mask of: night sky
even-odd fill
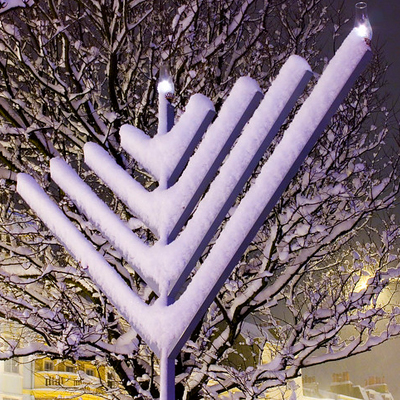
[[[373,42],[379,46],[383,46],[385,56],[390,65],[389,68],[387,77],[389,85],[388,88],[392,93],[393,97],[397,99],[399,97],[400,87],[400,25],[399,21],[400,15],[400,0],[367,0],[369,14],[374,33]],[[352,0],[348,2],[350,6],[357,2]]]
[[[351,382],[364,386],[366,379],[370,376],[384,377],[395,400],[400,400],[400,339],[395,339],[384,344],[367,353],[341,361],[328,364],[303,371],[307,375],[314,375],[320,383],[321,388],[328,388],[331,381],[332,373],[349,372]],[[373,32],[373,46],[383,46],[385,58],[390,65],[387,74],[388,83],[386,89],[390,94],[393,101],[400,100],[400,0],[367,0],[368,10]],[[357,1],[353,0],[346,0],[346,6],[351,11]]]

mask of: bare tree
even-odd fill
[[[119,126],[128,122],[153,135],[156,130],[157,97],[156,86],[160,65],[170,66],[176,89],[174,105],[182,111],[192,93],[200,92],[210,97],[218,109],[238,76],[249,74],[266,90],[288,56],[295,53],[304,57],[317,72],[323,70],[327,54],[321,51],[322,45],[339,42],[349,26],[340,1],[300,0],[295,2],[254,0],[116,1],[40,0],[28,8],[7,10],[0,20],[0,131],[1,221],[0,315],[20,325],[22,334],[12,342],[3,336],[1,359],[34,354],[88,361],[114,369],[121,387],[104,387],[105,394],[117,397],[158,398],[157,361],[144,342],[130,328],[107,299],[15,193],[15,177],[17,172],[29,172],[131,286],[152,303],[154,295],[123,259],[52,182],[48,173],[50,158],[60,156],[67,160],[121,218],[130,223],[134,231],[151,244],[155,239],[151,231],[135,224],[135,218],[82,162],[82,146],[90,140],[101,145],[124,167],[151,189],[157,183],[119,148]],[[395,204],[398,187],[398,167],[390,135],[394,120],[381,89],[384,81],[385,66],[377,55],[367,72],[360,78],[319,142],[264,225],[177,360],[177,396],[187,399],[212,398],[230,388],[239,388],[238,398],[253,399],[299,375],[304,367],[347,357],[368,350],[400,332],[397,320],[398,310],[385,294],[398,278],[396,241],[399,229],[395,218],[386,217]],[[262,351],[268,342],[271,361],[262,365]],[[373,218],[384,218],[386,222],[375,223]],[[368,277],[368,285],[360,284]]]

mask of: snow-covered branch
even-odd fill
[[[157,297],[129,265],[128,252],[121,254],[76,207],[50,177],[50,158],[63,157],[98,197],[121,218],[123,226],[147,245],[153,246],[157,237],[83,162],[83,146],[92,140],[146,189],[152,190],[158,185],[153,177],[120,149],[119,127],[130,123],[153,137],[157,129],[157,81],[161,64],[170,67],[175,85],[174,105],[179,119],[193,93],[200,93],[210,98],[218,112],[238,76],[251,75],[265,92],[288,57],[294,53],[305,57],[317,76],[324,68],[326,54],[321,51],[322,33],[332,31],[337,41],[348,26],[341,24],[348,18],[321,0],[300,0],[288,7],[287,2],[186,0],[181,2],[144,0],[111,1],[39,0],[25,8],[9,8],[0,21],[0,273],[0,316],[21,329],[19,338],[12,340],[4,334],[0,339],[0,360],[15,356],[48,355],[54,358],[86,359],[113,368],[122,385],[118,396],[158,398],[157,358],[86,275],[85,267],[76,263],[15,193],[15,176],[19,171],[31,174],[75,226],[122,278],[146,303],[152,303]],[[260,231],[177,359],[177,396],[192,398],[214,398],[228,389],[238,388],[237,398],[255,399],[268,389],[300,374],[301,368],[358,354],[400,333],[394,290],[398,283],[397,218],[390,216],[399,192],[398,145],[390,136],[399,127],[381,92],[385,67],[377,56],[368,71],[359,79],[318,143]],[[270,154],[266,155],[242,191],[246,192]],[[201,264],[214,246],[212,241],[201,256]],[[298,102],[285,127],[306,97],[306,93]]]

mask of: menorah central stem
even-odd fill
[[[160,364],[160,400],[175,400],[175,359],[167,357],[166,352],[161,355]]]
[[[160,92],[159,95],[159,107],[158,130],[158,134],[165,134],[169,132],[172,128],[174,124],[174,108],[170,102],[166,97],[166,93]]]

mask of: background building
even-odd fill
[[[78,362],[74,364],[72,362],[59,360],[55,361],[48,358],[34,360],[8,360],[0,362],[0,400],[48,400],[64,398],[78,397],[83,400],[94,400],[99,399],[104,392],[104,387],[114,387],[115,382],[111,373],[107,372],[105,368],[97,368],[88,362]]]
[[[315,378],[305,375],[303,378],[303,393],[305,399],[321,399],[346,400],[358,399],[365,400],[394,400],[393,396],[389,391],[386,383],[384,377],[379,377],[373,376],[368,378],[365,383],[365,386],[355,385],[350,379],[348,371],[341,373],[332,373],[332,381],[329,390],[321,390],[318,383]]]

